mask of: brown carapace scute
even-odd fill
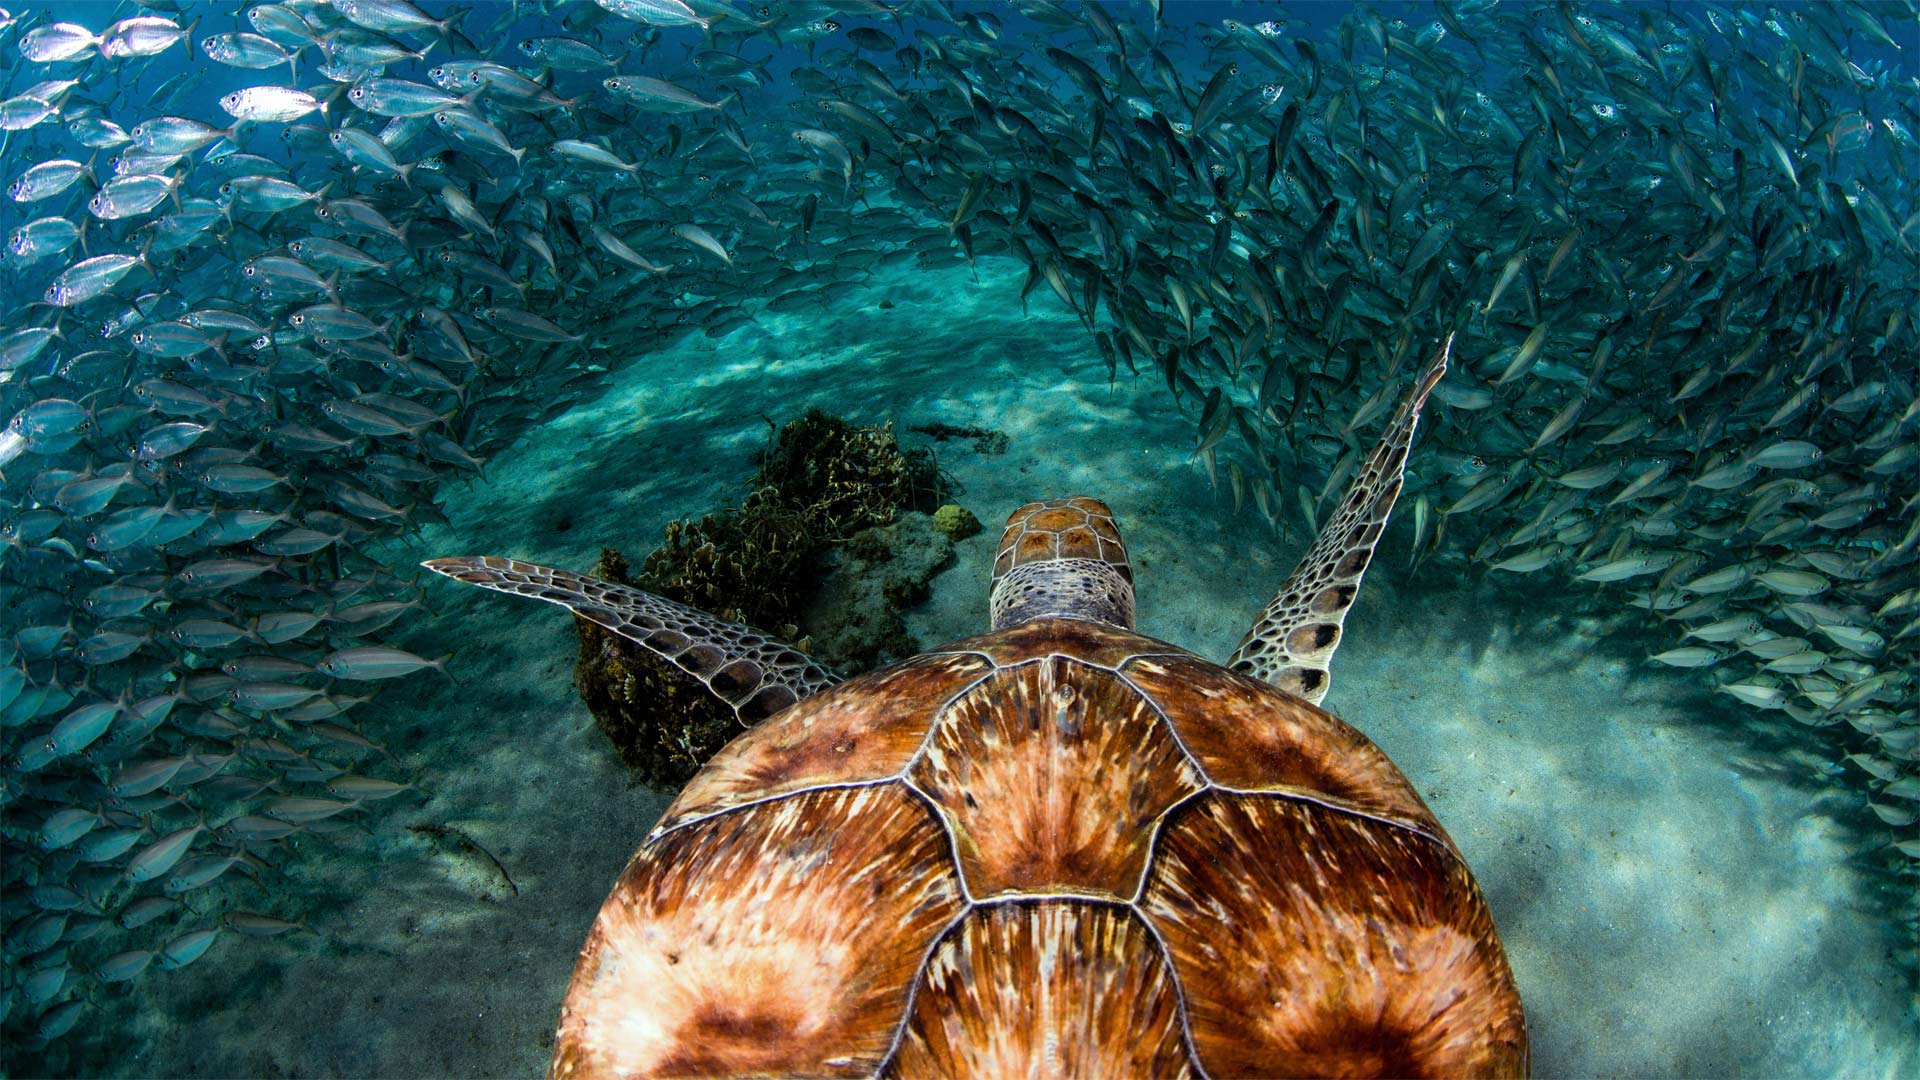
[[[1317,706],[1175,647],[1101,621],[1043,618],[948,646],[807,697],[731,743],[685,789],[628,865],[592,927],[565,999],[551,1076],[1386,1076],[1519,1075],[1529,1063],[1521,1001],[1485,902],[1455,846],[1401,773],[1367,738]]]

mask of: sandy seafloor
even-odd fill
[[[1565,615],[1565,580],[1484,575],[1436,562],[1407,577],[1404,511],[1351,615],[1327,705],[1377,741],[1408,774],[1462,848],[1490,900],[1526,1002],[1540,1075],[1898,1077],[1920,1075],[1912,989],[1894,959],[1903,949],[1867,872],[1861,801],[1832,786],[1817,736],[1708,694],[1700,673],[1664,671],[1642,659],[1671,639],[1637,630],[1644,619]],[[81,1075],[483,1077],[539,1074],[576,950],[609,885],[671,794],[632,787],[571,687],[575,634],[563,610],[431,579],[428,612],[405,624],[399,642],[427,656],[453,650],[456,684],[430,675],[395,685],[354,717],[397,758],[361,771],[416,780],[423,793],[392,800],[359,827],[302,841],[311,855],[252,906],[307,920],[313,931],[265,941],[227,935],[201,962],[174,974],[150,972],[86,1021],[92,1034],[67,1069]],[[1022,318],[1016,269],[990,263],[978,284],[964,269],[892,275],[866,298],[813,314],[771,317],[717,342],[701,337],[629,362],[614,389],[492,460],[486,479],[447,492],[448,527],[431,527],[407,558],[493,552],[586,570],[605,544],[642,556],[671,518],[712,510],[736,495],[768,433],[762,415],[785,421],[813,403],[861,422],[927,423],[979,424],[1006,432],[1010,450],[988,457],[957,441],[937,449],[987,531],[966,541],[908,625],[928,645],[986,629],[986,584],[999,521],[1027,499],[1088,492],[1113,504],[1137,566],[1141,631],[1221,659],[1305,548],[1305,536],[1276,537],[1251,508],[1239,515],[1190,458],[1194,421],[1176,415],[1156,373],[1112,388],[1086,334],[1043,288]],[[462,828],[508,867],[517,896],[473,861],[436,853],[409,825]]]

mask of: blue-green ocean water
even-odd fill
[[[724,504],[776,421],[816,403],[864,422],[979,424],[1008,434],[1005,457],[936,447],[988,526],[1025,499],[1087,491],[1114,503],[1141,566],[1142,630],[1221,658],[1290,568],[1416,364],[1449,332],[1458,356],[1415,450],[1406,493],[1341,652],[1329,704],[1393,753],[1456,837],[1488,894],[1533,1018],[1537,1069],[1552,1073],[1897,1075],[1914,1067],[1916,494],[1913,12],[1902,6],[1105,5],[1100,19],[1073,5],[696,5],[709,25],[651,25],[592,4],[425,6],[444,26],[369,28],[329,5],[14,8],[0,38],[3,181],[30,183],[1,205],[3,488],[0,1067],[15,1075],[495,1075],[539,1070],[574,951],[610,880],[672,793],[631,789],[572,692],[569,620],[425,578],[412,564],[431,555],[498,553],[585,569],[603,544],[644,552],[666,521]],[[982,629],[991,535],[968,542],[908,623],[927,645]],[[254,86],[306,90],[312,111],[239,125],[222,98]],[[207,37],[257,33],[290,62],[253,70],[210,59]],[[340,653],[375,646],[447,665],[389,679]],[[428,841],[419,826],[458,827],[499,866]]]

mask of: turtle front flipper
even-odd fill
[[[484,556],[433,559],[421,563],[428,569],[466,583],[567,606],[574,613],[648,649],[693,676],[750,724],[841,681],[797,648],[753,627],[725,621],[709,614],[638,589],[571,572],[502,557]]]
[[[1294,571],[1250,629],[1227,664],[1230,668],[1248,673],[1318,706],[1329,687],[1328,663],[1341,638],[1343,624],[1402,485],[1405,461],[1423,404],[1446,370],[1452,339],[1450,334],[1399,406],[1375,449],[1351,482],[1343,500]]]

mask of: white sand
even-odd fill
[[[1545,1075],[1916,1076],[1913,1002],[1861,863],[1857,800],[1837,794],[1820,774],[1817,735],[1760,723],[1691,676],[1652,668],[1631,614],[1614,628],[1568,614],[1561,581],[1504,578],[1476,585],[1441,563],[1404,578],[1405,522],[1385,542],[1335,666],[1329,706],[1374,738],[1412,778],[1467,855],[1493,907],[1529,1008],[1537,1071]],[[428,656],[454,648],[457,686],[430,676],[398,685],[355,717],[402,762],[365,771],[415,780],[431,794],[394,800],[362,830],[302,842],[310,856],[252,907],[306,918],[318,933],[264,941],[226,936],[206,959],[177,974],[149,973],[95,1022],[103,1036],[72,1069],[118,1075],[500,1076],[539,1073],[575,951],[610,882],[670,796],[631,787],[570,685],[575,639],[564,611],[434,580],[427,587],[438,616],[416,619],[401,642]],[[604,544],[643,556],[670,518],[707,511],[738,490],[768,429],[814,403],[860,422],[982,424],[1012,437],[1007,455],[983,458],[962,442],[938,447],[987,532],[968,541],[909,625],[928,644],[984,630],[987,569],[1002,516],[1028,498],[1089,492],[1113,504],[1138,566],[1141,631],[1223,658],[1306,544],[1277,538],[1250,511],[1237,517],[1187,456],[1194,423],[1174,415],[1156,373],[1110,390],[1087,336],[1043,288],[1020,317],[1017,272],[998,264],[980,286],[963,271],[918,275],[873,294],[896,304],[772,319],[717,343],[702,338],[633,362],[612,392],[491,462],[489,482],[449,493],[451,528],[430,530],[414,556],[497,553],[586,569]],[[439,855],[407,827],[424,821],[461,828],[505,862],[520,891],[515,897],[473,862]]]

